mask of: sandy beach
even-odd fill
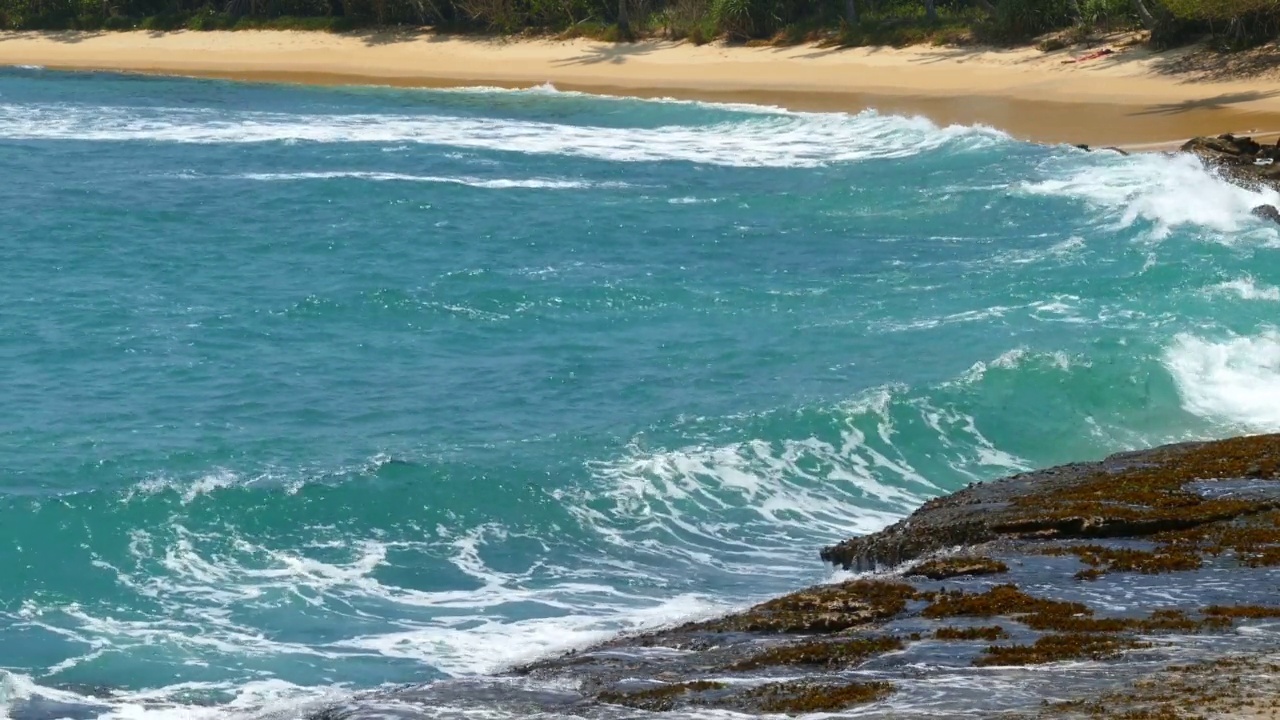
[[[507,40],[445,37],[429,33],[339,35],[301,32],[245,31],[238,32],[10,33],[0,35],[0,65],[40,65],[51,69],[112,70],[249,80],[329,84],[373,84],[428,87],[474,85],[521,87],[551,83],[560,90],[774,104],[798,110],[855,111],[873,107],[887,112],[921,114],[943,124],[987,124],[1035,141],[1156,147],[1195,135],[1230,131],[1272,134],[1280,130],[1280,93],[1271,74],[1233,73],[1197,64],[1187,50],[1158,54],[1121,42],[1047,53],[1031,48],[1007,50],[927,47],[902,48],[735,47],[654,41],[614,45],[585,40]],[[1080,59],[1106,47],[1112,54]]]

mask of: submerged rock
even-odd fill
[[[562,712],[589,718],[629,717],[635,710],[684,714],[715,708],[751,714],[858,711],[892,717],[1158,717],[1237,716],[1240,709],[1274,702],[1280,680],[1249,680],[1280,668],[1273,659],[1280,633],[1272,629],[1280,613],[1275,591],[1280,582],[1280,434],[1169,446],[1012,476],[931,501],[893,527],[823,549],[822,558],[845,567],[891,571],[801,590],[726,617],[617,638],[587,649],[523,666],[499,678],[439,683],[368,697],[367,707],[428,708],[472,700],[488,709],[498,704],[515,713]],[[363,718],[357,707],[348,710],[324,718]]]

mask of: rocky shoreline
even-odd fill
[[[629,636],[514,669],[500,678],[439,683],[382,695],[380,700],[421,707],[467,697],[533,714],[593,718],[631,718],[657,712],[669,717],[705,716],[708,711],[793,715],[823,713],[868,717],[1160,718],[1280,717],[1280,434],[1168,446],[1031,472],[982,484],[930,501],[895,526],[821,550],[825,561],[864,572],[841,582],[808,588],[720,618]],[[312,716],[318,720],[371,718],[372,697]]]
[[[1280,616],[1280,434],[1165,447],[1008,477],[931,501],[904,520],[878,533],[824,549],[822,558],[848,568],[892,572],[799,591],[730,616],[608,642],[596,647],[519,668],[514,674],[577,684],[583,702],[653,711],[716,708],[752,713],[838,712],[858,708],[901,717],[932,704],[932,716],[981,712],[1033,717],[1187,718],[1249,714],[1274,706],[1280,653],[1269,628]],[[1000,700],[969,691],[982,668],[1002,669],[1008,683],[1027,682]],[[925,703],[918,688],[932,684],[935,702]],[[1034,667],[1038,678],[1019,677]]]
[[[1256,190],[1265,188],[1280,190],[1280,139],[1273,146],[1260,143],[1249,137],[1238,137],[1231,134],[1225,134],[1215,137],[1194,137],[1181,146],[1180,151],[1195,155],[1225,179],[1249,189]],[[1270,204],[1261,204],[1250,210],[1255,217],[1280,224],[1280,208]]]
[[[1225,134],[1215,137],[1194,137],[1181,146],[1180,151],[1193,154],[1200,158],[1209,166],[1218,170],[1225,179],[1250,188],[1267,187],[1280,188],[1280,142],[1274,145],[1261,144],[1250,137],[1238,137],[1231,134]]]

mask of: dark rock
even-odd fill
[[[1120,155],[1128,155],[1129,152],[1113,145],[1109,145],[1105,147],[1098,147],[1098,150],[1109,150],[1113,152],[1119,152]],[[1093,152],[1092,148],[1082,142],[1074,146],[1075,147],[1086,152]]]
[[[1215,170],[1225,179],[1250,189],[1269,187],[1280,189],[1280,167],[1276,163],[1280,158],[1280,146],[1264,146],[1248,137],[1239,138],[1229,134],[1216,137],[1196,137],[1183,144],[1180,150],[1197,156],[1209,167]]]
[[[1280,210],[1274,206],[1269,204],[1264,204],[1251,209],[1250,214],[1258,218],[1275,222],[1280,224]]]
[[[1096,463],[1074,464],[1008,477],[927,502],[909,518],[871,536],[854,538],[821,550],[821,558],[849,569],[889,567],[951,547],[1007,540],[1143,537],[1166,531],[1183,530],[1271,509],[1280,504],[1269,499],[1249,503],[1189,497],[1184,484],[1257,472],[1268,478],[1280,476],[1280,434],[1201,444],[1188,444],[1115,455]]]

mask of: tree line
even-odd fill
[[[735,41],[768,40],[781,43],[820,40],[846,45],[901,45],[925,42],[952,43],[1018,43],[1057,32],[1045,42],[1066,43],[1097,31],[1146,28],[1154,45],[1167,46],[1210,34],[1228,47],[1245,47],[1280,35],[1280,0],[0,0],[0,29],[153,30],[157,31],[268,28],[342,31],[366,28],[418,28],[426,26],[453,32],[546,33],[620,40],[641,36],[707,41],[721,37]]]

